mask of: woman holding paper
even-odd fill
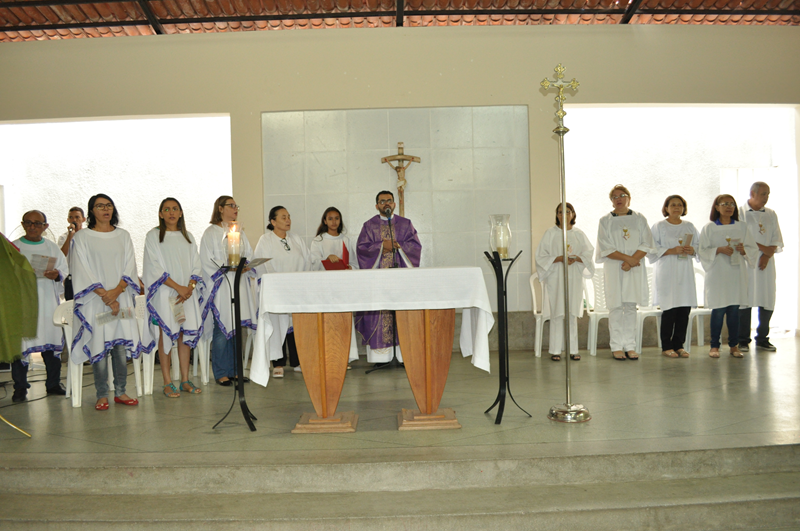
[[[746,223],[739,220],[739,214],[735,199],[731,195],[723,194],[716,197],[712,206],[710,217],[711,222],[704,227],[700,236],[699,255],[702,266],[706,272],[705,283],[705,298],[706,306],[712,308],[710,327],[711,341],[710,358],[720,358],[720,338],[723,320],[726,319],[729,336],[728,341],[731,356],[739,358],[744,357],[738,347],[738,307],[748,302],[748,280],[746,267],[754,267],[758,254],[758,249],[752,234],[747,230]]]
[[[205,336],[212,335],[211,346],[212,370],[217,384],[230,387],[235,376],[235,334],[242,330],[235,330],[235,319],[233,306],[231,302],[235,271],[223,269],[229,262],[228,245],[229,240],[239,240],[239,257],[248,257],[252,255],[252,250],[246,235],[237,223],[240,208],[231,196],[222,195],[215,202],[209,226],[202,236],[199,252],[206,292],[204,293],[205,303],[203,310],[203,330]],[[256,311],[257,306],[250,285],[255,273],[249,272],[239,280],[241,326],[255,330],[257,322]]]
[[[74,290],[74,335],[70,352],[70,363],[76,363],[76,370],[82,370],[81,364],[88,360],[92,364],[97,400],[95,410],[108,410],[108,367],[104,357],[111,356],[114,379],[115,403],[134,406],[139,402],[126,394],[127,358],[136,358],[143,352],[151,352],[154,341],[141,338],[134,314],[134,298],[140,291],[134,249],[129,233],[118,227],[119,215],[113,200],[105,194],[98,194],[90,198],[88,205],[88,230],[80,230],[72,240],[69,254]]]
[[[687,358],[689,354],[683,347],[685,341],[691,309],[697,306],[697,300],[694,270],[694,261],[698,259],[694,248],[699,240],[699,233],[692,223],[681,219],[687,212],[687,202],[679,195],[670,195],[665,201],[661,211],[665,219],[654,224],[651,229],[655,246],[655,252],[649,254],[648,258],[654,266],[654,281],[655,286],[654,303],[662,308],[661,325],[661,335],[662,355],[672,358]]]
[[[536,251],[535,263],[540,282],[544,285],[543,311],[550,319],[549,352],[553,361],[561,361],[561,353],[564,349],[564,330],[563,321],[565,313],[564,303],[563,236],[561,225],[563,218],[561,204],[556,207],[555,226],[546,231]],[[567,215],[566,219],[569,283],[569,309],[570,355],[573,360],[581,360],[578,352],[577,319],[583,315],[584,280],[594,275],[595,268],[593,260],[594,248],[585,234],[579,229],[574,227],[576,216],[573,206],[567,202]]]
[[[266,233],[261,236],[254,253],[255,258],[265,258],[270,259],[265,266],[267,273],[276,273],[306,271],[310,269],[311,262],[306,245],[299,236],[290,233],[291,225],[291,218],[287,209],[282,206],[274,206],[269,213],[269,222]],[[269,314],[273,329],[269,345],[270,357],[273,361],[273,377],[283,378],[287,357],[295,372],[301,372],[295,344],[293,330],[291,326],[291,316],[287,314]]]
[[[331,206],[326,209],[322,216],[321,222],[317,230],[316,237],[312,240],[309,252],[312,266],[314,270],[335,269],[358,269],[358,263],[355,251],[350,240],[346,235],[346,231],[340,211],[335,207]]]
[[[170,197],[163,200],[159,207],[159,226],[146,233],[143,270],[150,329],[154,337],[158,337],[158,351],[164,384],[163,391],[168,398],[178,398],[181,391],[193,394],[202,392],[189,379],[189,365],[192,348],[196,347],[202,331],[202,290],[204,285],[198,251],[193,235],[186,231],[182,208],[178,200]],[[170,374],[170,350],[177,344],[181,378],[180,387],[176,388]]]

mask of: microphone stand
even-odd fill
[[[400,363],[397,358],[397,345],[396,314],[395,310],[391,310],[393,335],[392,358],[390,362],[383,364],[378,364],[373,368],[366,371],[365,375],[375,371],[383,369],[387,369],[404,368],[404,364]],[[387,218],[390,234],[390,239],[392,246],[392,264],[391,268],[398,268],[399,266],[396,255],[397,252],[394,246],[394,238],[391,217],[392,211],[388,206],[383,213]]]

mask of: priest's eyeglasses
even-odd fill
[[[291,251],[291,249],[286,239],[284,238],[283,238],[279,241],[281,241],[284,247],[284,248],[287,252]]]
[[[102,211],[108,210],[112,210],[114,209],[114,205],[109,203],[97,204],[97,203],[93,206],[99,210],[104,210]]]
[[[394,204],[394,200],[393,199],[389,199],[387,200],[379,200],[378,203],[379,205]]]
[[[227,203],[223,206],[226,206],[238,211],[241,207],[235,203]]]
[[[176,212],[180,212],[181,211],[180,207],[176,206],[172,207],[166,207],[162,209],[162,213]]]
[[[22,223],[23,227],[30,227],[41,228],[46,225],[46,223],[40,222],[34,222],[27,220],[22,221]]]

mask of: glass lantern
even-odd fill
[[[512,236],[509,222],[510,214],[489,215],[490,232],[489,241],[491,250],[498,252],[501,259],[509,259],[509,249],[511,245]]]

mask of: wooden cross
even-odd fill
[[[403,142],[398,142],[398,154],[381,158],[381,163],[387,163],[397,172],[397,182],[399,209],[399,215],[404,217],[404,188],[406,184],[405,175],[405,170],[410,166],[412,162],[420,163],[421,159],[418,157],[404,154],[404,146]],[[396,166],[391,163],[397,161]]]

